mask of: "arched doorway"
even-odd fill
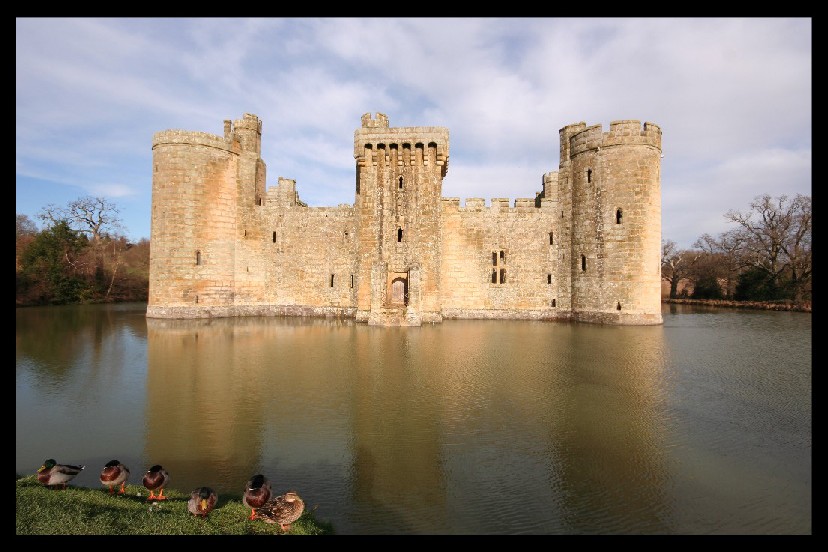
[[[397,277],[392,280],[391,287],[391,303],[395,305],[408,305],[408,283],[407,278],[401,277]]]

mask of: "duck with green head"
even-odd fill
[[[38,481],[48,487],[60,485],[65,490],[66,484],[77,476],[85,467],[84,465],[77,465],[59,464],[53,459],[47,459],[37,471],[37,477]]]
[[[248,481],[244,491],[242,501],[244,505],[251,509],[251,513],[249,519],[252,520],[256,517],[255,513],[256,509],[265,505],[272,495],[271,485],[268,479],[263,474],[256,474]]]
[[[168,472],[160,465],[153,465],[144,475],[142,480],[143,486],[151,492],[146,500],[165,500],[168,498],[163,495],[164,487],[168,484],[170,476]],[[154,490],[159,490],[159,495],[154,495]]]
[[[105,465],[100,474],[100,481],[103,486],[109,486],[109,494],[113,494],[114,488],[120,485],[119,494],[125,494],[125,484],[129,477],[130,473],[129,469],[117,459],[113,459]]]

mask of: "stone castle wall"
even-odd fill
[[[448,167],[448,130],[441,127],[390,127],[384,114],[364,115],[353,139],[357,175],[354,204],[335,207],[309,207],[300,200],[295,181],[279,176],[277,185],[266,188],[266,167],[261,158],[261,120],[247,113],[240,121],[225,121],[224,136],[174,130],[157,133],[153,139],[153,195],[148,318],[190,318],[259,315],[340,316],[371,324],[412,325],[452,318],[572,319],[590,322],[630,324],[660,324],[660,245],[661,223],[660,176],[661,130],[654,124],[614,120],[608,132],[580,123],[560,129],[560,170],[542,175],[543,190],[533,199],[491,199],[489,207],[482,198],[442,198],[440,189]]]

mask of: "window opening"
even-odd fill
[[[581,265],[582,271],[586,271],[586,257],[583,255],[581,255]]]

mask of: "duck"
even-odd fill
[[[130,471],[127,467],[117,459],[113,459],[106,464],[102,470],[100,476],[100,481],[103,486],[109,486],[109,494],[114,494],[114,488],[120,485],[119,494],[125,494],[125,484],[129,477]]]
[[[168,484],[170,477],[168,472],[160,465],[157,464],[150,467],[148,471],[144,475],[142,481],[143,485],[151,492],[147,500],[164,500],[168,499],[163,494],[164,487]],[[159,495],[154,495],[154,490],[159,490]]]
[[[37,471],[37,478],[39,482],[48,487],[60,485],[65,489],[67,483],[76,477],[86,467],[83,465],[58,464],[54,459],[47,459]]]
[[[217,501],[217,494],[211,487],[203,486],[192,490],[188,505],[189,512],[198,517],[206,518],[209,513],[213,511]]]
[[[265,505],[255,510],[257,517],[268,523],[278,523],[284,532],[288,532],[292,523],[299,519],[303,513],[305,508],[304,502],[295,491],[289,491],[286,493],[276,497],[268,501]]]
[[[272,496],[272,491],[270,482],[263,474],[256,474],[248,481],[243,494],[243,504],[247,507],[251,509],[250,520],[256,519],[256,509],[263,507]]]

